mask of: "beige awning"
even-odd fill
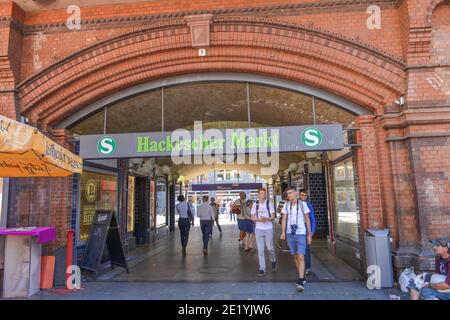
[[[35,128],[0,115],[0,177],[58,177],[69,176],[75,173],[82,173],[82,159],[68,150],[53,141],[40,132]]]

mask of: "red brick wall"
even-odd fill
[[[71,226],[72,204],[72,177],[48,178],[15,178],[10,180],[10,190],[8,206],[9,207],[8,220],[8,226],[12,227],[23,226],[55,226],[57,234],[57,240],[44,246],[44,254],[51,253],[58,248],[64,247],[66,242],[67,231]],[[51,133],[54,140],[69,150],[73,151],[72,136],[70,133],[64,130],[56,130]]]
[[[9,203],[8,226],[55,226],[57,233],[57,238],[56,242],[52,242],[45,246],[45,253],[50,252],[54,249],[64,247],[66,240],[66,232],[70,226],[72,193],[71,178],[20,178],[10,180],[10,199]]]
[[[359,40],[399,57],[403,56],[398,9],[390,4],[379,3],[382,10],[382,28],[378,30],[369,30],[366,26],[366,21],[369,16],[366,12],[369,3],[351,6],[342,6],[332,5],[315,8],[301,7],[294,9],[252,11],[242,14],[238,11],[232,15],[261,16],[308,26],[312,26],[343,35],[355,40]],[[24,37],[24,47],[28,48],[23,60],[22,79],[26,78],[38,70],[54,63],[72,53],[100,41],[105,40],[124,33],[132,31],[150,23],[136,23],[131,21],[118,26],[114,24],[100,23],[94,27],[86,27],[79,31],[70,31],[63,27],[56,32],[50,28],[46,30],[38,31]],[[82,8],[81,13],[82,19],[95,21],[112,17],[135,17],[155,14],[161,12],[174,14],[179,12],[182,16],[193,11],[202,9],[206,6],[193,0],[191,5],[160,5],[156,2],[134,5],[114,5],[89,8]],[[26,14],[25,24],[34,26],[52,23],[64,24],[69,15],[63,9],[49,12]],[[242,1],[232,1],[221,3],[214,2],[213,8],[222,8],[227,9],[243,7]],[[264,1],[272,4],[281,3],[285,4],[293,1]],[[153,18],[152,23],[167,20],[167,18]],[[297,4],[315,2],[302,0],[293,2]],[[256,7],[258,2],[250,4],[246,3],[246,7]]]

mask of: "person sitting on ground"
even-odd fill
[[[449,252],[450,242],[448,239],[439,238],[439,239],[429,241],[434,245],[433,250],[436,256],[435,259],[435,273],[431,274],[424,273],[413,277],[415,278],[410,279],[410,283],[407,287],[409,290],[411,300],[417,300],[421,299],[428,300],[450,300],[450,256]]]
[[[450,241],[447,239],[438,238],[440,239],[431,240],[430,242],[434,245],[433,250],[436,255],[435,260],[435,268],[436,274],[432,274],[430,281],[425,283],[420,293],[421,297],[425,300],[450,300],[450,253],[449,255]],[[438,280],[433,282],[433,277]]]

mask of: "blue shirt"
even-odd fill
[[[315,234],[316,228],[316,222],[314,214],[314,209],[312,205],[309,201],[306,201],[308,207],[310,212],[309,213],[310,222],[311,226],[312,233]]]

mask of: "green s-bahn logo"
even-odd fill
[[[320,146],[322,144],[323,136],[321,132],[321,131],[316,128],[311,127],[306,129],[302,131],[301,138],[302,143],[306,146],[315,148],[316,147]]]
[[[104,156],[108,156],[113,154],[115,151],[117,146],[116,141],[113,137],[106,136],[101,138],[100,138],[97,143],[97,147],[98,153]]]

